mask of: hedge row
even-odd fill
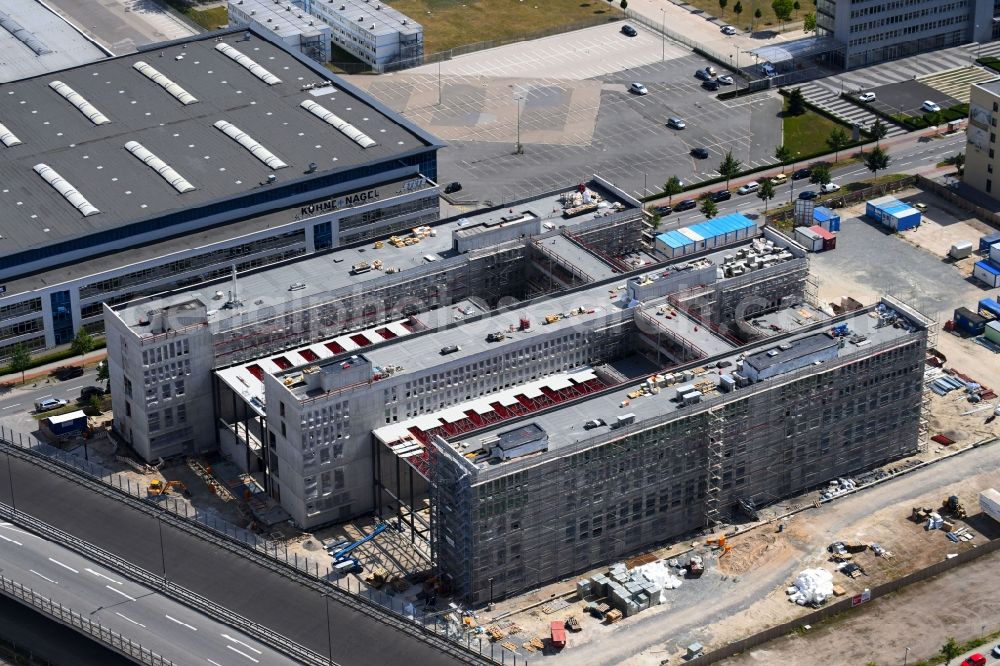
[[[38,356],[33,356],[28,369],[32,369],[41,366],[66,360],[78,356],[69,348]],[[106,339],[102,337],[95,337],[93,351],[99,350],[106,347]],[[9,365],[0,366],[0,375],[13,374],[14,372]]]

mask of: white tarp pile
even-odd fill
[[[675,589],[681,586],[682,582],[680,578],[676,577],[665,561],[658,561],[636,567],[632,572],[633,578],[640,575],[661,589],[659,603],[666,603],[666,590]]]
[[[789,588],[789,600],[799,605],[824,604],[833,594],[833,577],[829,571],[822,569],[807,569],[800,573],[794,582],[795,592],[790,591],[794,588]]]

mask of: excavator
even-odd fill
[[[158,479],[154,479],[150,481],[147,490],[147,496],[152,497],[167,495],[173,490],[179,491],[184,497],[189,497],[190,493],[187,488],[186,484],[177,480],[173,480],[164,482]]]

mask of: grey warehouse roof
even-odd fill
[[[334,172],[417,152],[440,143],[331,74],[255,34],[244,42],[245,30],[167,43],[149,50],[12,83],[0,90],[0,121],[21,144],[0,146],[0,204],[6,212],[0,225],[0,255],[32,249],[219,201],[258,194],[272,174],[275,187],[294,181],[303,182],[302,193],[321,186],[305,184]],[[51,186],[32,168],[45,163],[99,213],[84,216],[85,208]],[[160,165],[170,168],[195,188],[181,194]],[[124,145],[136,140],[159,162],[131,154]],[[354,130],[344,122],[375,140],[374,146],[363,149]],[[319,104],[327,113],[301,107],[306,100]],[[49,84],[60,80],[72,90],[59,92]],[[133,67],[141,61],[153,67],[144,73]],[[222,45],[237,49],[226,54],[215,47]],[[307,174],[311,162],[318,167]]]
[[[105,58],[107,54],[62,18],[51,11],[37,0],[4,0],[0,5],[0,84],[92,62]]]

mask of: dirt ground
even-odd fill
[[[950,572],[883,598],[838,621],[825,623],[803,634],[792,634],[723,662],[729,666],[754,666],[801,663],[804,655],[808,655],[807,663],[834,666],[859,666],[865,663],[898,664],[909,647],[909,664],[936,654],[948,635],[962,642],[993,631],[1000,627],[1000,579],[996,574],[1000,561],[1000,552],[994,552],[962,567],[959,572]]]

